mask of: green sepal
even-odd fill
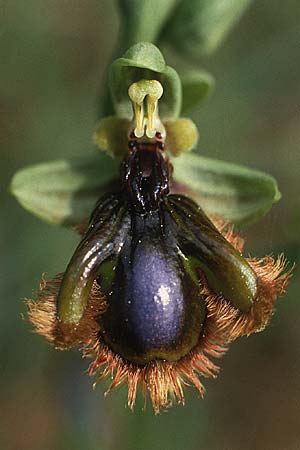
[[[89,215],[98,198],[105,193],[119,188],[119,167],[116,161],[103,153],[73,160],[54,161],[24,168],[15,174],[11,183],[10,190],[23,207],[42,219],[54,224],[72,226],[82,223]],[[265,214],[281,197],[276,181],[273,177],[262,172],[237,165],[202,157],[194,153],[189,153],[173,159],[175,182],[173,186],[173,191],[186,194],[195,200],[207,213],[227,219],[235,223],[253,222]]]
[[[115,161],[104,153],[72,160],[60,160],[39,164],[22,169],[15,174],[11,182],[10,191],[24,208],[40,218],[53,224],[71,226],[75,226],[87,220],[98,198],[105,193],[113,190],[118,186],[119,168]]]
[[[215,81],[212,75],[203,70],[199,71],[191,71],[181,75],[182,89],[182,114],[193,109],[199,105],[213,90],[215,85]]]
[[[254,222],[262,216],[271,208],[273,204],[279,201],[281,197],[276,180],[271,176],[262,172],[242,166],[200,156],[194,153],[188,153],[179,158],[173,158],[175,184],[173,184],[173,191],[180,193],[184,193],[192,198],[203,208],[206,213],[220,217],[239,224]]]
[[[132,83],[136,82],[142,79],[156,79],[162,84],[164,91],[163,95],[159,102],[159,114],[162,119],[174,119],[178,117],[181,109],[182,99],[182,90],[180,78],[174,69],[166,65],[163,56],[156,46],[150,43],[142,42],[133,46],[120,58],[114,61],[110,67],[109,74],[109,82],[114,108],[118,117],[131,120],[133,116],[132,104],[128,95],[128,89]]]

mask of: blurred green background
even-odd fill
[[[278,304],[276,314],[266,332],[236,342],[222,362],[222,371],[217,381],[206,380],[207,394],[202,402],[193,388],[187,390],[187,403],[154,417],[150,405],[144,413],[139,402],[134,413],[125,408],[126,390],[122,389],[103,399],[104,384],[92,392],[92,381],[85,374],[88,362],[82,360],[77,352],[56,352],[40,337],[33,334],[28,323],[21,318],[25,311],[23,300],[37,288],[42,272],[50,276],[63,270],[72,253],[78,238],[70,231],[45,224],[22,209],[7,191],[11,177],[17,169],[29,164],[94,152],[91,137],[96,121],[98,104],[105,81],[105,70],[113,55],[118,41],[119,19],[116,5],[109,0],[24,0],[0,1],[0,74],[1,206],[0,241],[2,272],[0,280],[2,314],[0,318],[1,383],[0,388],[0,449],[11,450],[294,450],[300,449],[300,349],[299,304],[300,280],[298,267],[286,295]],[[199,126],[201,137],[199,147],[201,154],[241,163],[269,172],[278,179],[283,198],[263,220],[242,231],[247,238],[247,252],[259,256],[284,252],[290,261],[300,260],[300,199],[299,195],[300,151],[300,9],[298,0],[256,0],[220,49],[212,57],[201,60],[201,65],[215,75],[217,83],[215,92],[193,116]],[[167,62],[180,70],[182,63],[173,50],[163,48]]]

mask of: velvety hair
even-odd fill
[[[106,300],[99,285],[94,281],[85,312],[78,326],[74,329],[60,322],[57,315],[57,298],[63,274],[57,275],[54,279],[46,281],[43,277],[35,299],[27,301],[29,319],[37,333],[43,335],[58,348],[65,349],[76,346],[80,348],[83,356],[93,359],[88,371],[91,376],[95,376],[95,384],[107,376],[113,379],[106,393],[124,383],[128,384],[128,406],[133,409],[139,385],[145,402],[148,394],[156,414],[163,408],[168,408],[175,401],[184,404],[184,388],[192,383],[203,397],[205,390],[201,378],[216,378],[220,368],[213,362],[225,354],[228,344],[239,337],[263,330],[272,316],[275,302],[278,296],[282,295],[290,277],[292,268],[286,272],[286,263],[282,255],[275,259],[270,256],[260,259],[246,259],[256,274],[258,286],[256,297],[249,311],[245,313],[241,312],[220,296],[216,296],[209,288],[203,275],[199,274],[202,288],[198,292],[204,299],[207,309],[207,313],[202,332],[197,344],[188,354],[177,361],[154,360],[144,365],[139,365],[124,359],[106,346],[101,337],[99,318],[107,308]],[[233,227],[216,219],[214,224],[229,242],[241,253],[244,241],[233,231]]]

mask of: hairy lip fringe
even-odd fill
[[[210,291],[203,278],[203,288],[200,294],[204,294],[207,310],[207,315],[202,333],[196,347],[177,362],[170,362],[162,360],[155,360],[143,366],[139,366],[124,359],[110,350],[101,340],[100,329],[97,318],[106,311],[106,300],[95,280],[84,315],[75,331],[60,323],[57,317],[57,297],[62,277],[62,273],[47,282],[43,277],[36,300],[27,300],[28,316],[37,333],[44,336],[59,349],[66,349],[77,346],[81,348],[83,357],[94,358],[87,372],[92,376],[97,376],[94,385],[107,376],[112,377],[112,382],[106,393],[124,383],[128,384],[128,406],[132,409],[135,403],[138,385],[140,386],[145,402],[148,394],[152,403],[155,413],[159,413],[161,408],[165,409],[173,405],[173,401],[184,404],[184,386],[193,384],[203,398],[205,390],[200,378],[216,378],[220,369],[209,358],[219,359],[226,353],[228,344],[239,337],[261,331],[266,327],[274,311],[274,304],[278,296],[282,295],[291,276],[292,268],[286,272],[286,261],[282,255],[275,260],[270,256],[260,259],[247,259],[257,276],[258,282],[258,294],[250,310],[246,313],[242,313],[223,298]],[[224,234],[225,224],[215,223],[226,238],[240,252],[243,248],[243,240],[229,228]]]

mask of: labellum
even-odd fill
[[[184,387],[189,381],[203,395],[202,377],[216,377],[219,369],[212,360],[220,357],[225,353],[228,343],[243,335],[248,335],[264,328],[272,315],[275,300],[283,291],[288,281],[289,273],[282,273],[285,265],[282,257],[276,260],[270,257],[259,259],[242,257],[243,242],[228,224],[209,218],[199,206],[186,196],[172,193],[172,165],[167,152],[177,154],[191,147],[196,138],[197,132],[187,119],[162,123],[159,116],[158,103],[163,94],[163,88],[158,80],[141,79],[131,84],[128,93],[133,105],[134,122],[119,120],[121,133],[127,127],[127,148],[109,148],[120,160],[120,190],[109,193],[99,200],[65,273],[49,281],[42,281],[36,301],[29,301],[29,317],[37,332],[45,336],[59,348],[82,347],[84,356],[93,357],[89,372],[97,377],[97,382],[108,375],[114,377],[109,390],[125,382],[128,386],[128,406],[133,407],[139,385],[144,396],[148,393],[156,412],[171,405],[173,400],[184,403]],[[104,142],[103,122],[97,132],[96,141]],[[109,134],[119,121],[109,118]],[[187,139],[175,139],[186,132]]]

